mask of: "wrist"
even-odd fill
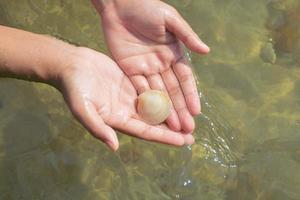
[[[101,15],[102,12],[108,7],[114,4],[115,1],[113,0],[91,0],[98,13]]]
[[[44,44],[40,47],[42,52],[39,55],[39,64],[37,69],[35,73],[40,82],[44,82],[53,86],[57,88],[61,80],[61,75],[65,70],[65,69],[69,67],[74,59],[76,52],[77,47],[62,41],[58,39],[47,36],[41,36],[44,37],[41,42]]]

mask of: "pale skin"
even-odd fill
[[[70,109],[74,115],[92,135],[104,142],[108,147],[115,151],[120,146],[114,129],[119,130],[129,135],[150,141],[179,146],[194,143],[194,137],[190,133],[194,128],[193,116],[200,113],[200,104],[196,86],[191,70],[183,56],[178,39],[182,41],[188,48],[199,53],[208,53],[209,49],[197,36],[188,25],[173,8],[157,0],[92,0],[102,17],[102,25],[105,33],[108,46],[116,63],[105,55],[90,49],[82,47],[76,47],[53,38],[6,27],[0,25],[0,77],[11,77],[47,83],[57,88],[63,95]],[[164,125],[153,126],[146,123],[137,115],[135,102],[138,94],[150,88],[162,90],[169,94],[173,104],[173,110],[167,121],[168,126]],[[132,22],[129,27],[128,18]]]
[[[63,95],[70,109],[76,118],[90,131],[92,135],[98,138],[114,151],[118,149],[119,143],[114,129],[119,130],[129,135],[150,141],[179,146],[186,144],[192,144],[194,140],[193,136],[189,134],[187,135],[173,131],[163,125],[153,126],[147,124],[140,120],[136,112],[135,105],[135,100],[138,94],[129,80],[120,69],[113,60],[103,54],[87,48],[73,46],[48,36],[39,35],[11,28],[0,26],[0,77],[12,77],[27,80],[44,82],[57,88]]]
[[[173,104],[171,114],[166,121],[169,127],[175,131],[181,131],[189,133],[193,131],[195,127],[193,116],[200,114],[201,111],[200,102],[194,77],[191,69],[183,54],[181,46],[181,41],[192,51],[202,54],[207,54],[210,48],[204,44],[188,24],[173,7],[158,0],[91,0],[101,16],[103,29],[108,47],[115,61],[128,77],[139,94],[151,88],[152,89],[162,90],[168,93]]]

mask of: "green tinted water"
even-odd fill
[[[93,138],[73,119],[58,92],[46,85],[7,79],[0,79],[0,199],[81,199],[138,199],[249,200],[300,200],[300,194],[300,55],[300,2],[296,0],[214,0],[210,1],[202,0],[167,1],[176,7],[213,50],[209,56],[203,57],[191,54],[191,58],[201,91],[203,115],[197,118],[196,144],[191,147],[175,148],[149,143],[120,135],[121,145],[119,152],[115,155]],[[88,1],[54,0],[0,0],[0,23],[44,34],[50,34],[70,42],[89,47],[106,52],[97,14]]]

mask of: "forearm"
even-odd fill
[[[0,26],[0,77],[10,77],[24,79],[33,81],[50,82],[54,81],[57,77],[67,58],[72,52],[73,46],[70,45],[56,39],[46,36],[32,33],[16,29],[3,26]]]

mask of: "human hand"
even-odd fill
[[[141,138],[146,140],[175,145],[191,144],[195,141],[192,135],[186,135],[172,131],[163,126],[152,126],[147,124],[140,120],[135,107],[135,101],[137,97],[136,91],[129,80],[120,69],[109,57],[90,49],[80,47],[76,47],[51,37],[32,33],[8,27],[0,26],[0,77],[8,77],[19,78],[27,80],[43,82],[54,86],[61,91],[66,101],[74,115],[93,135],[107,144],[111,149],[116,150],[118,147],[118,140],[113,128],[123,131],[129,135]]]
[[[140,120],[136,110],[135,103],[137,96],[136,90],[130,81],[113,61],[108,57],[96,51],[86,48],[78,47],[75,52],[68,57],[68,61],[59,73],[56,86],[62,93],[74,116],[97,138],[101,140],[113,150],[117,150],[118,146],[118,140],[115,132],[112,128],[119,130],[129,135],[150,141],[152,141],[179,146],[185,144],[190,144],[194,142],[193,136],[189,134],[183,134],[172,131],[165,126],[161,125],[155,126],[149,125]]]
[[[92,0],[102,17],[102,24],[108,46],[114,59],[129,78],[136,90],[140,93],[150,88],[153,89],[167,91],[173,104],[172,110],[170,115],[166,121],[169,127],[176,131],[192,132],[195,126],[193,116],[200,113],[200,102],[194,77],[186,59],[185,58],[179,40],[185,44],[190,49],[195,52],[205,54],[209,52],[209,48],[202,42],[187,23],[174,8],[158,0],[112,0],[108,1],[98,0]]]

